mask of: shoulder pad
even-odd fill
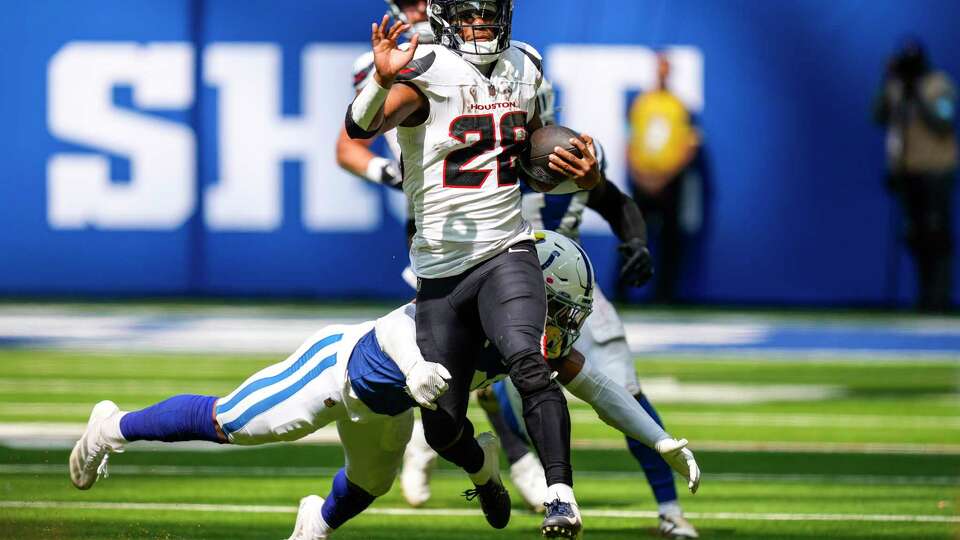
[[[530,60],[535,66],[542,76],[543,74],[542,61],[542,57],[536,49],[527,43],[519,41],[512,41],[511,45],[516,48],[529,58]]]
[[[422,77],[433,67],[436,62],[438,54],[438,47],[429,45],[425,45],[418,48],[414,59],[404,69],[400,71],[396,79],[398,81],[410,81]]]

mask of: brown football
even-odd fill
[[[547,125],[533,132],[521,163],[524,170],[527,174],[529,184],[538,191],[547,191],[568,179],[568,177],[548,167],[549,157],[558,146],[570,152],[578,157],[582,157],[580,150],[570,143],[570,138],[579,138],[580,134],[566,127],[557,125]]]

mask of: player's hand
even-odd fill
[[[655,449],[668,464],[678,473],[688,480],[688,487],[691,493],[695,494],[699,487],[701,472],[692,452],[685,447],[689,442],[685,439],[675,440],[677,439],[667,438],[656,443]]]
[[[602,179],[594,147],[593,140],[589,135],[581,134],[580,138],[571,138],[570,143],[580,150],[582,157],[578,158],[574,154],[559,147],[555,148],[549,159],[548,167],[557,172],[575,181],[580,188],[586,190],[592,189],[598,185]]]
[[[432,362],[421,361],[416,363],[406,376],[406,391],[420,406],[435,411],[437,407],[435,401],[448,390],[448,382],[452,377],[446,368],[440,364]]]
[[[376,70],[375,77],[379,85],[387,89],[392,85],[398,73],[412,61],[419,42],[419,35],[414,35],[409,44],[408,48],[401,50],[397,44],[397,40],[403,32],[410,28],[410,25],[397,21],[388,29],[389,17],[385,14],[380,24],[372,23],[372,31],[371,42],[374,54],[374,62]]]
[[[624,260],[623,264],[621,268],[619,278],[621,282],[631,286],[640,287],[647,283],[654,276],[654,266],[652,257],[649,251],[642,241],[637,238],[633,238],[622,244],[617,248]]]

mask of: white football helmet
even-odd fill
[[[586,254],[578,244],[561,234],[551,231],[536,231],[535,238],[538,255],[543,273],[547,296],[546,349],[548,358],[555,358],[567,354],[580,335],[580,330],[592,309],[594,285],[594,274],[592,266]]]

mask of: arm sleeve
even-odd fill
[[[595,368],[590,361],[586,361],[578,375],[564,387],[573,395],[590,404],[604,422],[628,436],[652,448],[660,441],[670,437],[643,408],[640,404],[626,389]]]
[[[394,361],[405,376],[409,374],[411,369],[419,362],[425,362],[417,344],[415,317],[415,307],[413,303],[402,306],[375,322],[375,330],[376,336],[382,350]]]
[[[645,246],[647,242],[646,224],[638,206],[631,198],[627,196],[612,182],[605,180],[596,188],[590,191],[587,206],[596,211],[609,223],[614,233],[621,241],[625,241],[636,238],[641,240]]]

